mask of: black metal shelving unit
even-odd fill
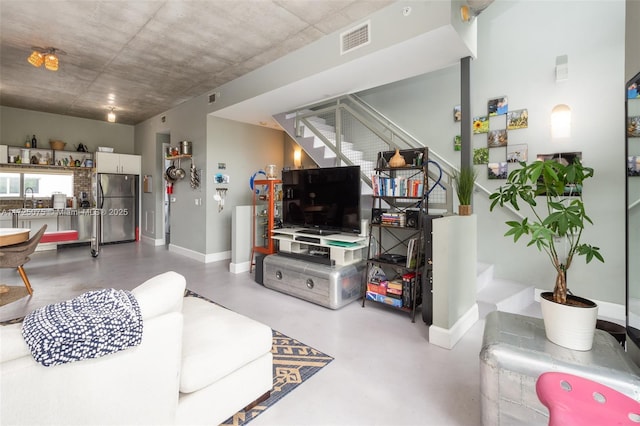
[[[428,148],[422,148],[393,151],[385,151],[378,154],[377,165],[373,179],[372,215],[370,223],[366,278],[362,293],[362,307],[367,301],[381,303],[409,313],[413,323],[415,319],[416,307],[420,305],[422,294],[420,288],[425,266],[424,246],[425,240],[423,227],[428,207]],[[392,167],[388,164],[396,153],[404,157],[405,166]]]

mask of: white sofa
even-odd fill
[[[186,282],[183,276],[174,272],[168,272],[149,279],[132,291],[139,303],[144,321],[142,343],[135,347],[102,357],[49,367],[42,366],[33,359],[21,334],[21,323],[0,327],[0,425],[98,424],[154,425],[169,424],[198,424],[217,425],[270,391],[272,387],[272,333],[269,327],[197,297],[183,297]]]

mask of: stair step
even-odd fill
[[[517,282],[501,279],[494,278],[477,293],[477,301],[490,310],[498,310],[506,312],[519,312],[531,305],[534,300],[534,291],[533,287]]]
[[[480,262],[478,262],[477,267],[477,277],[476,286],[478,292],[487,286],[493,279],[494,272],[494,268],[492,264],[488,264]]]

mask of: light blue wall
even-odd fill
[[[621,125],[625,107],[620,88],[624,86],[625,4],[621,1],[542,2],[538,1],[497,1],[478,18],[478,58],[471,63],[472,115],[486,115],[487,100],[508,95],[510,110],[526,108],[529,113],[529,128],[509,132],[509,143],[528,144],[529,160],[535,159],[536,154],[581,150],[585,164],[596,168],[595,178],[585,190],[585,201],[595,225],[584,232],[585,241],[600,246],[607,263],[586,265],[582,259],[575,260],[568,274],[569,287],[576,293],[598,300],[623,304],[625,299],[624,272],[624,129]],[[425,144],[454,164],[459,164],[459,153],[453,151],[452,140],[460,128],[452,119],[452,108],[459,103],[459,65],[448,69],[367,91],[362,97],[402,126]],[[545,256],[521,243],[515,245],[503,235],[506,229],[503,221],[514,219],[510,213],[488,213],[488,198],[484,195],[475,195],[475,210],[478,216],[478,260],[494,264],[499,277],[512,278],[546,289],[553,288],[554,272]],[[550,140],[550,111],[557,103],[566,103],[572,107],[572,138],[561,142]],[[555,81],[555,57],[568,54],[569,80],[559,83]],[[491,191],[502,181],[487,181],[485,167],[478,167],[481,176],[478,182]],[[507,158],[503,148],[491,149],[491,157],[495,160]],[[473,135],[474,147],[486,146],[486,135]]]

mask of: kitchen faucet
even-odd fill
[[[35,207],[34,200],[34,193],[33,188],[29,187],[26,187],[24,191],[23,208],[26,208],[27,196],[27,192],[30,191],[31,193],[31,208],[33,208]]]

